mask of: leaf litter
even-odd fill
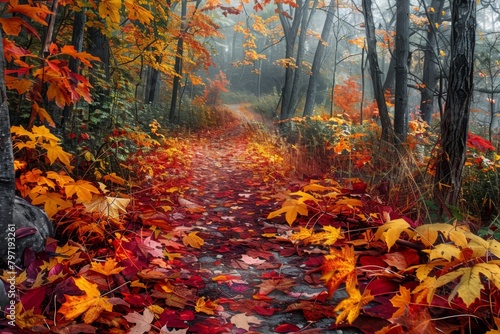
[[[16,282],[21,300],[16,306],[16,333],[240,333],[372,333],[379,332],[403,333],[405,329],[415,332],[452,332],[459,327],[444,317],[439,321],[433,320],[430,307],[443,309],[452,303],[460,310],[488,305],[478,297],[484,292],[486,279],[500,288],[498,261],[480,262],[488,254],[499,256],[500,244],[494,240],[486,241],[470,233],[463,226],[443,224],[416,226],[409,218],[400,216],[364,192],[366,186],[347,188],[332,180],[306,182],[290,178],[272,151],[246,135],[239,121],[231,127],[201,136],[187,138],[183,148],[144,157],[141,163],[162,168],[158,177],[148,178],[131,199],[119,199],[112,194],[95,198],[94,189],[82,182],[69,190],[91,199],[82,211],[93,219],[91,224],[77,219],[67,225],[65,231],[85,231],[87,240],[71,241],[58,247],[56,240],[48,240],[46,252],[28,255],[32,260],[26,271],[19,273]],[[401,238],[423,243],[428,249],[400,246]],[[451,284],[448,300],[439,296],[435,289]],[[235,106],[233,111],[243,118],[252,116],[248,110]],[[439,236],[454,243],[434,245]],[[407,280],[411,271],[421,284]],[[424,254],[429,254],[429,264],[420,260]],[[102,240],[90,247],[87,241]],[[469,267],[458,267],[469,261]]]

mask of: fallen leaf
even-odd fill
[[[187,332],[188,328],[184,329],[178,329],[168,330],[167,325],[164,325],[160,330],[160,334],[187,334]]]
[[[127,213],[126,207],[129,205],[130,199],[121,198],[104,196],[94,196],[92,201],[88,203],[84,203],[85,211],[90,213],[95,212],[100,214],[106,217],[115,218],[119,218],[121,214]]]
[[[204,244],[204,240],[198,236],[197,235],[198,231],[194,231],[196,232],[192,232],[187,235],[184,236],[182,240],[184,245],[186,246],[190,246],[194,248],[200,249]]]
[[[230,322],[236,326],[236,327],[249,331],[250,329],[250,324],[254,324],[258,325],[262,322],[257,317],[253,316],[248,316],[244,313],[240,313],[231,317]]]
[[[398,293],[393,297],[392,297],[390,301],[393,306],[399,308],[393,313],[392,318],[397,318],[406,315],[411,301],[411,297],[410,290],[404,287],[405,286],[400,286],[399,289],[399,293]]]
[[[403,219],[399,218],[385,223],[381,226],[380,226],[375,234],[375,240],[380,240],[380,239],[384,240],[387,245],[389,251],[399,238],[402,232],[411,232],[409,223]]]
[[[151,323],[154,318],[154,313],[147,308],[145,308],[143,314],[136,312],[129,313],[123,317],[129,322],[136,324],[135,326],[130,329],[129,334],[143,334],[151,329]]]
[[[200,297],[197,301],[195,307],[196,312],[202,312],[210,315],[214,315],[216,310],[218,307],[218,303],[215,301],[211,301],[210,299],[206,300],[205,301],[205,297]]]
[[[115,274],[119,274],[124,268],[125,267],[117,267],[118,263],[115,259],[110,257],[106,259],[105,263],[99,262],[91,262],[91,266],[90,270],[100,273],[106,276],[110,276]]]
[[[336,320],[336,324],[338,324],[346,319],[350,325],[357,319],[363,306],[364,306],[374,299],[374,296],[371,295],[369,290],[364,291],[363,296],[357,288],[349,292],[349,298],[343,300],[335,307],[334,311],[341,311]]]
[[[331,249],[330,254],[325,256],[325,260],[322,267],[322,280],[326,281],[326,283],[329,295],[332,296],[342,282],[350,284],[357,280],[356,275],[356,259],[354,255],[354,248],[349,246],[344,246],[339,250]]]
[[[74,278],[75,285],[86,294],[79,296],[64,295],[66,300],[58,311],[68,320],[72,320],[84,313],[83,319],[84,323],[89,324],[95,321],[104,310],[110,312],[112,311],[113,305],[109,302],[107,297],[101,297],[100,292],[96,284],[87,281],[84,277]]]
[[[244,253],[241,257],[241,260],[247,264],[250,265],[258,265],[263,263],[267,261],[266,260],[255,258],[249,256],[245,254]]]
[[[187,200],[181,197],[179,197],[178,200],[179,204],[187,209],[187,211],[191,212],[192,213],[201,213],[205,212],[205,208],[204,207],[193,202]]]

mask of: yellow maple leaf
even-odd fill
[[[346,245],[339,250],[335,249],[331,249],[330,254],[325,256],[325,260],[322,266],[322,274],[321,279],[325,281],[330,297],[337,289],[341,283],[345,282],[350,285],[357,281],[356,272],[356,259],[354,253],[354,248]]]
[[[485,256],[490,253],[500,258],[500,244],[497,240],[493,239],[489,240],[485,240],[477,235],[471,232],[466,232],[466,235],[470,240],[467,246],[473,250],[473,255],[476,257],[481,257]]]
[[[195,307],[195,311],[198,312],[202,312],[210,315],[214,315],[217,308],[218,308],[218,304],[217,301],[205,300],[205,297],[200,297],[197,301]]]
[[[403,219],[399,218],[385,223],[377,229],[377,231],[374,236],[376,240],[383,239],[387,245],[389,252],[390,249],[396,242],[400,237],[401,233],[406,232],[412,234],[409,223]]]
[[[424,299],[425,298],[427,303],[429,304],[431,303],[435,293],[436,289],[436,277],[431,276],[429,277],[425,277],[420,283],[412,292],[413,295],[415,295],[415,303],[421,303]]]
[[[178,253],[172,253],[168,252],[165,250],[164,249],[163,255],[169,259],[169,261],[172,261],[176,259],[177,258],[182,258],[182,254]]]
[[[204,240],[198,236],[197,235],[198,231],[194,231],[196,232],[192,232],[184,236],[182,240],[184,245],[186,246],[190,246],[198,249],[202,247],[204,243]]]
[[[114,258],[108,257],[104,263],[100,262],[91,262],[91,266],[90,270],[100,273],[106,276],[109,276],[120,273],[125,267],[117,267],[117,262]]]
[[[85,293],[80,296],[70,296],[65,294],[66,301],[62,305],[58,312],[62,314],[67,320],[72,320],[84,313],[83,318],[84,323],[89,324],[95,321],[103,311],[112,312],[113,305],[109,302],[107,297],[102,297],[96,284],[87,281],[83,276],[79,278],[74,278],[74,281],[77,287]]]
[[[78,203],[87,203],[92,201],[92,194],[99,194],[99,190],[90,182],[85,180],[77,180],[76,182],[67,184],[64,187],[66,195],[69,198],[76,194],[78,199],[77,200]]]
[[[407,313],[408,308],[410,304],[411,298],[410,290],[403,286],[399,286],[399,292],[395,296],[390,299],[391,303],[394,307],[398,308],[393,314],[391,318],[397,318],[401,316],[405,316]]]
[[[290,236],[290,240],[297,241],[303,240],[308,238],[312,236],[313,234],[313,230],[312,228],[310,229],[302,227],[299,227],[299,232],[295,233]]]
[[[143,24],[148,25],[153,18],[154,18],[150,11],[139,5],[139,4],[132,0],[125,0],[124,4],[128,11],[128,18],[131,20],[137,20]]]
[[[349,298],[343,300],[335,307],[334,312],[342,311],[337,317],[336,324],[338,324],[346,319],[350,325],[357,319],[363,306],[367,305],[371,301],[375,298],[371,295],[369,290],[364,291],[363,296],[358,289],[353,289],[349,294]]]
[[[421,241],[426,247],[433,245],[437,239],[440,233],[448,240],[454,241],[455,245],[460,247],[464,247],[467,245],[467,241],[465,232],[469,229],[465,226],[453,224],[439,223],[434,224],[426,224],[418,226],[415,230],[416,234],[413,238]]]
[[[444,285],[452,282],[459,277],[461,277],[459,282],[450,294],[448,300],[451,301],[457,294],[464,302],[468,307],[478,298],[480,298],[480,293],[484,286],[480,274],[484,275],[487,278],[498,288],[500,288],[500,267],[495,263],[478,263],[472,267],[460,268],[441,276],[436,280],[435,287],[438,288]]]
[[[316,233],[304,240],[305,244],[312,244],[333,245],[339,239],[344,239],[340,228],[336,228],[332,226],[324,226],[323,228],[324,232]]]
[[[308,200],[316,202],[318,202],[318,199],[312,195],[302,191],[298,191],[296,192],[290,193],[290,195],[299,196],[299,202],[302,203]]]
[[[449,261],[456,259],[462,260],[463,258],[462,249],[453,244],[439,244],[429,250],[424,249],[423,252],[429,253],[429,260],[441,259],[445,259]]]
[[[122,214],[127,212],[126,208],[131,200],[129,199],[122,198],[103,196],[94,196],[92,201],[88,203],[83,203],[85,207],[85,211],[90,213],[95,212],[100,214],[106,217],[115,218],[119,218],[121,213]]]
[[[100,0],[98,9],[100,17],[103,18],[108,18],[114,23],[119,23],[120,21],[120,14],[119,12],[121,8],[121,0]]]
[[[267,217],[267,219],[271,219],[285,213],[285,218],[290,227],[296,219],[298,214],[305,216],[307,216],[308,212],[307,206],[299,200],[295,199],[288,199],[283,203],[282,208],[274,211],[270,213]]]
[[[60,142],[60,139],[51,133],[49,129],[42,125],[43,126],[33,126],[32,131],[35,136],[40,140],[45,142],[46,141],[50,142],[51,143],[56,143]]]
[[[339,188],[330,186],[325,186],[315,183],[310,183],[310,184],[303,187],[304,191],[313,191],[319,192],[332,191],[340,193],[341,192]]]

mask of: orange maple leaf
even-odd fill
[[[109,181],[120,185],[124,185],[125,184],[125,180],[122,178],[116,175],[116,173],[113,173],[106,175],[102,178],[106,181]]]
[[[50,219],[52,217],[59,211],[66,208],[72,207],[71,203],[62,199],[60,194],[56,193],[46,192],[47,193],[34,194],[30,194],[30,197],[32,197],[32,204],[37,205],[44,204],[44,209]]]
[[[325,260],[322,267],[322,280],[326,281],[329,296],[332,296],[341,283],[345,282],[349,285],[356,285],[357,280],[356,273],[356,258],[354,254],[354,248],[346,245],[339,250],[335,249],[331,249],[330,254],[325,256]]]
[[[393,313],[392,318],[397,318],[401,316],[406,316],[408,312],[408,309],[410,305],[411,297],[410,290],[404,287],[405,286],[400,286],[399,293],[394,296],[390,301],[393,306],[399,308]]]
[[[38,116],[42,122],[47,122],[49,126],[55,128],[55,124],[51,117],[45,109],[41,107],[35,102],[33,102],[32,108],[32,112],[38,115]]]
[[[62,305],[58,312],[59,312],[68,320],[72,320],[84,313],[83,320],[84,323],[89,324],[95,321],[103,311],[112,312],[113,305],[109,302],[107,297],[102,297],[96,284],[87,281],[83,276],[79,278],[74,278],[74,281],[77,287],[85,293],[80,296],[73,296],[65,295],[66,300]]]
[[[74,58],[79,60],[85,65],[89,67],[93,67],[90,61],[100,61],[100,58],[92,55],[92,54],[85,52],[77,52],[73,45],[66,45],[61,48],[60,53],[66,55],[68,55]]]
[[[14,13],[19,13],[24,15],[30,18],[34,21],[45,26],[47,25],[45,18],[47,14],[53,14],[46,6],[33,6],[26,4],[22,5],[18,4],[11,7],[7,12]]]
[[[64,151],[63,148],[56,143],[50,142],[52,143],[47,143],[42,145],[42,149],[43,147],[47,152],[47,158],[48,158],[51,165],[57,160],[58,160],[64,164],[70,171],[74,168],[71,165],[70,160],[72,157],[72,155]]]
[[[111,257],[106,259],[105,263],[99,262],[91,262],[91,266],[90,270],[100,273],[106,276],[109,276],[120,273],[125,267],[117,267],[117,262],[113,257],[112,259]]]
[[[87,203],[92,201],[92,194],[99,194],[99,190],[94,186],[93,186],[91,182],[84,180],[77,180],[76,182],[67,184],[64,187],[66,195],[69,198],[76,194],[78,198],[78,203]]]
[[[204,243],[204,240],[198,236],[197,235],[198,231],[194,231],[196,232],[192,232],[187,235],[184,236],[182,240],[184,245],[186,246],[190,246],[198,249],[202,247]]]

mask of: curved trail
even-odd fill
[[[273,171],[266,160],[260,157],[245,136],[244,122],[259,122],[259,117],[240,105],[230,106],[238,120],[221,133],[202,139],[195,144],[192,165],[192,178],[181,202],[182,206],[174,211],[173,216],[181,217],[185,227],[188,223],[205,242],[200,249],[190,251],[191,258],[182,258],[182,262],[190,261],[186,268],[192,277],[201,277],[202,281],[198,285],[198,297],[205,297],[211,301],[218,300],[220,306],[216,315],[206,315],[198,311],[187,332],[210,333],[236,333],[255,332],[259,333],[290,332],[301,330],[305,333],[337,333],[329,330],[336,320],[332,317],[324,317],[333,311],[333,301],[326,297],[326,289],[319,279],[320,274],[317,270],[321,262],[321,254],[299,254],[291,243],[275,237],[266,237],[262,234],[277,235],[290,233],[291,229],[283,220],[266,221],[268,213],[280,207],[283,200],[279,195],[279,191],[290,187],[286,182],[269,176]]]

